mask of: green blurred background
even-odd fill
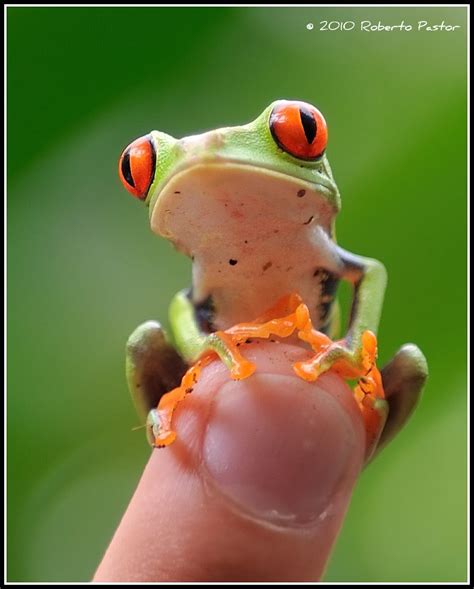
[[[417,341],[428,357],[431,374],[425,397],[405,431],[361,477],[325,578],[329,581],[466,581],[466,8],[7,8],[8,57],[8,580],[13,581],[78,581],[90,579],[130,498],[149,453],[142,431],[132,431],[137,422],[124,379],[124,344],[130,332],[144,319],[165,318],[171,296],[190,281],[190,262],[149,231],[147,211],[120,186],[116,171],[120,150],[133,139],[155,128],[179,136],[252,120],[275,98],[296,98],[315,103],[325,114],[330,130],[329,158],[344,201],[338,224],[338,241],[348,250],[382,259],[390,274],[379,339],[381,364],[405,341]],[[319,32],[317,23],[324,19],[416,24],[418,20],[462,25],[458,32]]]

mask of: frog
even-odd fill
[[[428,375],[427,359],[415,343],[403,344],[380,372],[376,366],[377,336],[387,278],[386,268],[380,261],[344,250],[336,241],[335,220],[341,209],[341,197],[327,157],[328,127],[322,112],[309,102],[281,99],[273,101],[254,121],[243,125],[223,127],[178,139],[162,131],[152,131],[128,144],[119,159],[119,176],[126,190],[148,207],[150,229],[192,260],[192,286],[175,294],[169,308],[170,334],[155,319],[141,324],[129,337],[126,348],[126,370],[128,385],[140,416],[146,420],[147,436],[153,448],[171,444],[177,436],[170,425],[175,406],[191,392],[203,367],[217,357],[229,368],[231,379],[250,378],[256,367],[246,359],[240,346],[263,338],[278,342],[285,338],[314,352],[310,358],[293,365],[297,375],[311,383],[329,370],[349,379],[359,378],[354,393],[363,417],[367,435],[366,464],[395,437],[411,416],[419,400]],[[352,307],[345,334],[341,337],[341,314],[336,290],[343,279],[352,285]]]

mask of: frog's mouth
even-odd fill
[[[191,256],[203,249],[220,247],[231,244],[235,247],[253,240],[262,239],[271,235],[299,232],[303,229],[316,225],[330,232],[333,218],[337,211],[332,202],[332,192],[327,186],[312,183],[271,170],[245,164],[228,162],[218,163],[197,163],[175,173],[165,184],[155,198],[150,214],[151,226],[153,231],[170,240],[183,252]]]

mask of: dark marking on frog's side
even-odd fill
[[[317,311],[317,315],[319,318],[321,326],[327,329],[330,325],[326,325],[325,321],[328,317],[332,306],[339,281],[339,277],[335,274],[323,268],[316,268],[313,275],[317,280],[320,286],[320,300]],[[322,328],[319,329],[324,332]]]
[[[269,261],[263,265],[262,269],[264,272],[272,266],[272,262],[270,261]]]
[[[235,266],[238,262],[237,260],[233,259],[229,259],[229,262],[228,262],[231,266]]]
[[[351,325],[353,321],[355,313],[359,305],[359,292],[361,283],[366,269],[363,263],[354,255],[344,250],[338,246],[335,247],[343,264],[347,271],[351,271],[360,274],[360,278],[354,283],[354,294],[350,313],[349,322]]]
[[[326,321],[323,325],[320,325],[317,330],[326,335],[328,335],[329,331],[330,331],[331,323],[330,321]]]
[[[314,218],[313,214],[308,220],[303,223],[305,225],[306,225],[310,224],[313,219],[314,219]]]
[[[181,191],[174,191],[174,194],[181,194]]]
[[[333,301],[331,300],[332,301],[325,302],[321,302],[318,306],[318,310],[317,312],[320,319],[320,321],[324,321],[329,315],[329,312],[331,308]]]
[[[204,301],[197,303],[192,301],[192,287],[187,294],[188,297],[193,303],[194,308],[195,312],[195,318],[200,330],[206,333],[210,333],[215,331],[213,323],[215,315],[215,309],[213,300],[211,296],[208,296]]]
[[[306,190],[304,189],[302,189],[297,192],[297,196],[301,198],[301,197],[305,196],[306,192]]]
[[[328,273],[327,270],[317,267],[319,268],[316,268],[313,274],[313,277],[315,277],[319,279],[320,280],[325,280],[327,276]]]

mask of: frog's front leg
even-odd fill
[[[170,307],[170,323],[178,349],[187,362],[191,364],[206,352],[215,353],[229,369],[232,377],[237,380],[249,377],[255,371],[255,366],[241,355],[238,348],[241,343],[249,338],[269,338],[271,335],[286,338],[296,330],[297,326],[295,311],[302,302],[301,298],[296,294],[291,294],[278,300],[276,304],[263,315],[248,323],[237,325],[225,331],[216,331],[208,334],[200,327],[196,314],[196,309],[186,291],[182,291],[174,297]],[[320,334],[325,341],[331,340]]]
[[[348,332],[344,338],[335,342],[322,353],[310,360],[299,364],[297,368],[299,376],[309,381],[316,380],[320,374],[328,370],[338,361],[345,361],[355,367],[361,364],[363,353],[363,334],[368,331],[376,334],[379,323],[387,277],[385,268],[379,261],[352,254],[336,246],[336,251],[340,264],[339,276],[352,284],[354,288],[354,295]]]
[[[148,438],[152,446],[159,447],[171,444],[177,436],[171,427],[171,421],[176,407],[192,389],[202,368],[217,354],[231,371],[231,375],[235,378],[243,378],[253,372],[254,366],[239,354],[237,347],[222,332],[206,333],[199,324],[195,307],[189,296],[188,291],[184,290],[176,294],[170,305],[170,324],[177,349],[184,360],[190,367],[187,371],[183,370],[174,373],[180,377],[170,386],[158,405],[158,401],[147,407],[149,411],[147,421]],[[157,334],[151,337],[156,341],[157,346],[161,348],[161,339]]]
[[[370,458],[378,443],[388,414],[388,405],[384,398],[381,376],[375,364],[377,352],[376,332],[378,327],[387,277],[384,266],[376,260],[352,254],[336,246],[335,253],[339,261],[339,276],[352,284],[354,288],[353,302],[348,332],[343,339],[333,342],[319,351],[315,348],[316,353],[313,358],[296,364],[294,368],[298,375],[308,381],[314,381],[324,372],[331,370],[346,378],[357,378],[359,381],[354,393],[365,421],[368,442],[366,459]],[[305,340],[304,333],[300,337]]]
[[[128,339],[126,350],[126,370],[127,380],[130,392],[140,418],[144,420],[150,410],[157,405],[163,395],[178,385],[187,367],[180,355],[168,341],[165,332],[159,323],[155,321],[148,321],[138,326]]]
[[[175,388],[162,398],[158,407],[150,411],[148,418],[148,426],[154,437],[153,446],[160,447],[171,444],[176,436],[171,426],[172,417],[177,406],[193,388],[203,367],[217,355],[229,369],[231,377],[237,381],[246,378],[255,372],[255,365],[240,354],[239,347],[241,343],[252,337],[259,338],[268,338],[273,335],[279,337],[288,337],[300,326],[307,323],[310,314],[298,295],[292,294],[282,298],[262,316],[247,324],[239,324],[225,331],[207,332],[200,326],[195,307],[186,291],[182,291],[174,297],[170,307],[170,324],[177,347],[184,358],[191,366],[185,374],[180,385]],[[314,337],[322,338],[324,344],[330,343],[330,339],[323,334],[314,331]],[[306,312],[300,312],[303,307]]]

